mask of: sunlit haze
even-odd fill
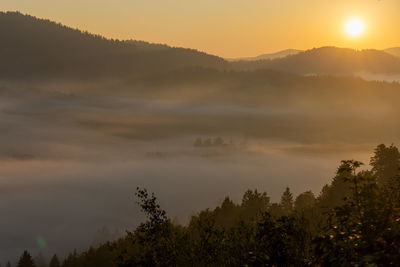
[[[0,267],[233,266],[392,266],[400,263],[400,30],[400,0],[32,0],[0,0]]]
[[[351,47],[359,49],[368,48],[383,49],[400,45],[400,39],[400,1],[396,0],[342,0],[332,1],[310,0],[249,0],[245,1],[233,0],[214,1],[210,0],[199,1],[163,0],[129,0],[110,1],[106,0],[43,0],[27,1],[1,0],[0,11],[17,10],[39,17],[54,20],[61,23],[111,38],[128,39],[135,39],[197,49],[224,57],[233,57],[254,56],[265,53],[273,52],[289,48],[302,49],[325,46]],[[368,32],[356,41],[343,32],[343,25],[351,17],[363,17],[368,25]]]

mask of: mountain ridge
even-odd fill
[[[229,61],[254,61],[272,59],[276,59],[285,57],[297,54],[303,52],[304,52],[304,50],[292,49],[287,49],[276,52],[263,54],[253,57],[232,58],[230,58],[226,59]]]
[[[315,48],[293,55],[282,58],[270,60],[261,60],[253,62],[243,61],[232,62],[236,70],[250,70],[266,68],[306,75],[355,75],[360,72],[394,74],[400,74],[400,59],[383,51],[372,49],[360,50],[356,50],[348,48],[341,48],[330,46]]]
[[[400,57],[400,47],[391,47],[393,48],[389,48],[384,50],[385,52],[397,57]]]
[[[99,35],[90,34],[54,22],[15,12],[1,12],[0,17],[0,34],[2,41],[0,45],[0,56],[3,60],[0,64],[0,77],[5,78],[13,77],[18,79],[23,78],[42,76],[48,76],[48,78],[55,78],[88,77],[95,78],[107,76],[120,78],[149,71],[166,71],[177,68],[198,66],[211,67],[219,69],[226,63],[222,58],[192,49],[179,48],[133,40],[123,41],[105,38]]]
[[[198,67],[215,69],[222,71],[250,71],[262,69],[269,69],[303,75],[358,75],[358,73],[367,73],[391,75],[400,75],[400,58],[386,52],[372,49],[359,51],[347,48],[327,47],[315,48],[301,52],[297,50],[287,50],[272,54],[273,58],[250,61],[245,60],[230,62],[220,57],[192,49],[173,47],[163,44],[152,44],[144,41],[108,39],[104,37],[68,27],[58,23],[15,12],[0,12],[0,59],[0,79],[28,80],[33,79],[80,79],[96,80],[109,79],[114,80],[131,79],[152,73],[161,73],[181,69]],[[389,49],[393,54],[394,49]]]

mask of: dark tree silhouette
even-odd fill
[[[20,259],[17,266],[20,267],[35,267],[34,261],[33,260],[30,254],[25,250],[20,258]]]
[[[307,191],[297,196],[294,204],[295,210],[299,211],[303,211],[307,209],[311,208],[315,205],[316,201],[316,199],[314,195],[311,191]]]
[[[372,172],[376,175],[378,184],[382,186],[387,185],[397,179],[400,173],[400,153],[398,149],[393,144],[388,147],[381,143],[375,150],[375,154],[371,159],[370,164],[372,167]]]
[[[50,267],[60,267],[60,262],[56,254],[54,254],[50,261],[49,266]]]
[[[256,191],[258,190],[256,188],[253,192],[252,190],[247,190],[244,194],[242,198],[243,217],[247,218],[251,218],[257,215],[257,213],[264,212],[268,210],[270,203],[270,197],[268,197],[266,192],[261,193],[261,192]]]
[[[290,214],[293,210],[293,208],[294,202],[292,193],[290,191],[289,187],[286,187],[286,188],[281,197],[280,204],[281,207],[285,215],[286,215]]]
[[[118,76],[122,78],[154,71],[169,71],[180,68],[201,66],[218,68],[228,63],[221,58],[204,53],[189,49],[170,47],[166,45],[152,44],[141,41],[128,41],[110,40],[98,35],[94,35],[64,26],[56,23],[15,12],[0,12],[0,35],[2,39],[0,46],[0,56],[2,60],[0,64],[0,78],[19,78],[23,77],[35,79],[41,79],[50,77],[88,79],[110,78]]]

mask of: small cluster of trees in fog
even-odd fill
[[[225,140],[221,137],[215,137],[213,138],[196,138],[195,142],[194,143],[194,147],[201,148],[231,148],[244,147],[245,145],[245,143],[243,142],[239,144],[235,144],[232,140],[228,141]]]
[[[191,218],[187,226],[174,224],[160,206],[155,196],[144,189],[137,189],[138,204],[147,217],[147,221],[138,226],[133,232],[128,232],[126,236],[114,242],[109,242],[96,248],[91,248],[82,253],[72,253],[59,265],[64,267],[141,266],[397,266],[400,261],[400,153],[394,145],[389,146],[379,145],[370,161],[371,169],[359,171],[363,163],[355,160],[343,160],[330,184],[325,186],[317,197],[310,191],[306,191],[295,198],[287,186],[278,203],[272,203],[267,193],[254,190],[249,190],[244,193],[241,203],[237,204],[227,197],[221,205],[212,210],[206,209]],[[33,266],[33,261],[25,251],[18,266]],[[21,265],[26,262],[32,265]]]
[[[221,147],[229,145],[220,137],[216,137],[214,138],[205,138],[204,140],[201,138],[197,138],[194,143],[194,146],[197,147]]]

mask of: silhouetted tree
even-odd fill
[[[222,146],[224,143],[223,139],[220,137],[216,137],[215,139],[214,137],[213,144],[215,146]]]
[[[35,267],[34,261],[33,260],[30,254],[25,250],[20,258],[20,259],[17,266],[20,267]]]
[[[60,262],[56,254],[54,254],[50,261],[49,266],[50,267],[60,267]]]
[[[323,266],[327,265],[332,266],[395,266],[400,260],[399,247],[400,235],[400,215],[398,212],[398,208],[394,208],[386,199],[386,195],[378,187],[374,176],[369,172],[360,172],[351,179],[352,193],[343,205],[334,208],[330,214],[327,226],[322,237],[316,239],[316,252],[317,262]]]
[[[130,240],[132,246],[139,247],[134,254],[121,254],[119,258],[120,260],[120,266],[129,266],[144,265],[142,264],[153,266],[175,266],[179,258],[177,254],[181,253],[180,249],[175,246],[174,243],[175,238],[180,234],[179,229],[173,227],[173,225],[170,220],[166,215],[166,212],[160,207],[154,194],[150,194],[144,189],[137,188],[136,195],[139,199],[138,203],[147,218],[146,222],[139,225],[134,232],[128,232],[128,240]]]
[[[71,252],[64,260],[62,264],[63,267],[75,267],[79,266],[79,256],[76,250],[74,250],[72,254]]]
[[[303,211],[307,209],[311,208],[315,205],[316,201],[316,199],[314,195],[311,191],[307,191],[297,196],[294,205],[296,211]]]
[[[240,218],[241,212],[242,211],[240,205],[236,205],[230,198],[226,197],[222,203],[220,207],[215,208],[213,215],[215,219],[217,225],[228,229],[236,224]]]
[[[242,214],[244,218],[248,218],[249,219],[253,218],[257,215],[259,215],[264,212],[269,208],[270,202],[270,197],[268,197],[266,192],[261,193],[257,191],[257,189],[253,190],[255,191],[249,190],[247,190],[244,194],[242,200]]]
[[[341,161],[341,163],[337,170],[336,175],[333,179],[330,185],[324,186],[318,198],[318,206],[324,210],[328,210],[334,207],[342,205],[345,201],[345,199],[351,195],[351,185],[350,181],[354,174],[355,169],[362,165],[362,163],[349,160],[345,161]]]
[[[285,215],[286,215],[290,214],[293,210],[294,201],[293,200],[293,196],[291,192],[290,191],[289,187],[286,187],[286,188],[281,197],[280,204],[281,207]]]
[[[387,148],[384,144],[380,144],[375,150],[375,154],[371,159],[370,164],[372,167],[372,172],[376,175],[378,184],[382,186],[388,185],[394,182],[398,182],[396,179],[400,173],[400,153],[398,149],[393,144]]]
[[[256,246],[253,255],[254,266],[303,266],[306,259],[308,257],[306,247],[309,242],[307,240],[308,236],[301,223],[294,217],[283,216],[276,221],[271,217],[269,213],[265,213],[258,223],[256,230],[255,242]]]

